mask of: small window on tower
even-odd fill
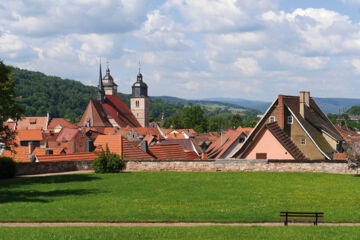
[[[136,107],[139,107],[139,101],[136,101]]]

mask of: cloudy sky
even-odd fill
[[[313,96],[324,97],[360,97],[360,0],[227,0],[212,1],[202,0],[170,0],[166,1],[142,0],[8,0],[0,2],[0,58],[7,64],[79,81],[89,85],[97,85],[99,57],[103,59],[103,67],[109,61],[111,72],[119,87],[119,92],[130,93],[131,83],[135,81],[138,70],[138,62],[141,61],[144,80],[149,86],[149,93],[154,96],[165,95],[189,98],[225,97],[264,100],[273,100],[279,93],[288,94],[297,94],[299,90],[309,90]]]

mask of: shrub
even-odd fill
[[[0,178],[11,178],[15,176],[16,172],[16,164],[12,158],[6,157],[0,157]]]
[[[97,158],[93,161],[92,166],[96,174],[97,173],[112,173],[119,172],[125,168],[125,163],[123,159],[117,154],[115,153],[111,153],[107,145],[106,144],[106,149],[105,151],[103,150],[99,153]]]

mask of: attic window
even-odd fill
[[[301,146],[302,145],[305,145],[306,143],[306,139],[304,138],[303,137],[300,141]]]
[[[30,124],[36,124],[37,120],[36,122],[36,119],[30,119]]]
[[[292,116],[288,116],[287,120],[289,121],[287,121],[288,123],[289,124],[293,124],[293,117]]]
[[[276,121],[276,120],[275,116],[270,116],[269,119],[270,124],[271,123]]]

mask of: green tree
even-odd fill
[[[14,82],[10,76],[11,71],[10,67],[5,65],[1,60],[0,62],[0,94],[1,98],[0,105],[0,132],[2,136],[0,139],[0,141],[6,145],[14,138],[14,133],[9,127],[2,124],[10,118],[15,121],[19,119],[23,110],[16,102],[15,86]]]
[[[199,106],[188,106],[184,108],[182,115],[182,121],[184,125],[184,128],[193,128],[195,131],[199,132],[203,132],[207,131],[207,119],[205,118],[203,109]]]
[[[238,128],[240,126],[242,126],[242,119],[240,115],[241,114],[236,114],[232,115],[230,122],[231,126],[231,127]]]

